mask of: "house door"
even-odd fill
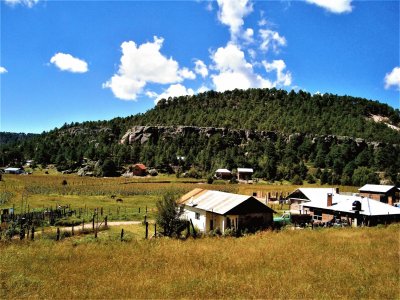
[[[214,223],[212,218],[210,221],[210,230],[213,230],[214,228]]]

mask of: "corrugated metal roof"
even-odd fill
[[[361,192],[374,192],[385,193],[389,191],[391,189],[395,187],[391,185],[381,185],[367,184],[365,185],[358,190]]]
[[[334,188],[300,188],[297,190],[299,190],[312,202],[322,206],[327,203],[327,194],[336,194],[336,189]]]
[[[217,191],[196,189],[188,193],[183,196],[178,202],[186,205],[207,211],[212,212],[223,215],[235,207],[239,205],[252,197],[253,196],[235,194]]]
[[[237,171],[240,173],[253,173],[253,169],[251,168],[237,168]]]
[[[231,171],[227,169],[218,169],[214,172],[217,173],[227,173],[231,174]]]
[[[355,213],[352,209],[352,203],[357,200],[361,202],[361,207],[362,211],[359,211],[361,215],[373,216],[396,215],[400,215],[400,208],[389,205],[366,197],[352,196],[347,196],[339,195],[344,199],[339,200],[338,204],[330,206],[329,209],[342,212],[348,212]]]
[[[327,194],[321,194],[320,198],[321,200],[313,201],[302,204],[303,207],[308,207],[324,209],[343,212],[354,213],[352,209],[352,203],[355,201],[360,201],[362,206],[362,211],[359,213],[362,215],[373,216],[388,215],[396,215],[400,214],[400,208],[395,207],[366,197],[346,195],[344,195],[333,193],[332,196],[332,201],[333,205],[327,206]]]
[[[21,168],[9,167],[10,168],[6,168],[5,171],[16,171],[23,170]]]

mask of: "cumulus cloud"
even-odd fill
[[[267,72],[269,72],[276,71],[277,79],[273,84],[275,86],[290,86],[292,82],[292,76],[290,72],[288,71],[284,72],[286,65],[284,61],[282,60],[274,60],[270,63],[269,64],[266,60],[262,62]]]
[[[50,59],[50,63],[51,63],[58,67],[60,70],[75,73],[84,73],[88,71],[88,67],[87,63],[83,60],[76,58],[69,54],[61,53],[57,53]]]
[[[103,88],[110,88],[116,97],[125,100],[135,100],[138,94],[140,94],[147,83],[170,84],[180,82],[186,79],[195,79],[195,74],[186,68],[180,69],[178,62],[171,58],[168,58],[160,52],[164,39],[154,36],[154,41],[145,43],[138,46],[133,41],[123,42],[121,46],[122,54],[118,71],[114,74],[110,80],[103,84]]]
[[[228,26],[230,30],[231,35],[231,39],[235,41],[241,32],[241,28],[244,23],[243,18],[253,11],[252,3],[248,0],[234,0],[236,1],[228,0],[217,0],[218,6],[219,4],[218,18],[220,22]]]
[[[7,69],[1,66],[0,67],[0,74],[3,74],[8,72]]]
[[[351,12],[353,8],[351,5],[352,0],[307,0],[305,1],[311,4],[314,4],[321,7],[330,12],[338,14]]]
[[[279,47],[284,46],[286,46],[287,43],[285,37],[281,36],[278,32],[272,30],[266,29],[260,29],[259,32],[262,41],[260,47],[261,50],[266,52],[270,49],[277,53],[279,51]]]
[[[181,84],[172,84],[174,85],[170,85],[164,92],[157,96],[156,100],[155,98],[155,103],[164,98],[164,99],[168,99],[170,97],[176,97],[186,95],[193,95],[194,93],[195,92],[191,89],[190,88],[188,89],[184,86]]]
[[[208,76],[208,71],[207,67],[204,62],[200,60],[196,60],[195,63],[195,69],[194,69],[196,73],[200,75],[204,78]]]
[[[211,57],[214,63],[214,69],[218,71],[218,74],[212,75],[211,77],[217,91],[232,90],[236,88],[243,89],[254,88],[258,87],[263,88],[271,87],[272,85],[270,81],[261,77],[261,76],[255,73],[251,64],[247,62],[244,56],[244,52],[236,45],[231,43],[224,47],[220,47]]]
[[[400,90],[400,67],[396,67],[389,73],[387,73],[384,79],[385,83],[385,88],[387,89],[393,86]]]
[[[182,78],[186,79],[190,79],[192,80],[196,78],[196,75],[191,71],[187,68],[182,68],[182,69],[178,71],[178,75]]]
[[[30,8],[37,4],[40,1],[38,0],[5,0],[5,3],[11,6],[19,5],[23,5],[28,7]]]

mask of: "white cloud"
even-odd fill
[[[195,63],[195,72],[200,75],[204,78],[208,76],[208,71],[207,67],[204,62],[200,60],[196,60]]]
[[[201,87],[197,89],[196,94],[202,93],[210,90],[208,87],[203,85],[202,87],[201,85]]]
[[[278,32],[267,29],[260,29],[259,32],[260,36],[262,40],[260,47],[261,51],[267,51],[272,48],[273,52],[277,52],[279,51],[279,47],[284,46],[286,46],[287,43],[285,37],[281,36]]]
[[[182,68],[182,69],[178,71],[179,76],[186,79],[190,79],[192,80],[196,78],[196,75],[191,71],[187,68]]]
[[[385,83],[385,88],[387,89],[393,86],[400,90],[400,67],[396,67],[389,73],[387,73],[384,79]]]
[[[242,27],[244,23],[243,18],[253,11],[252,4],[249,0],[217,0],[219,7],[218,17],[221,23],[225,24],[225,25],[229,26],[232,40],[236,40],[240,33]]]
[[[262,62],[267,72],[277,71],[276,72],[277,76],[277,80],[272,84],[275,86],[281,85],[286,86],[290,86],[292,82],[292,76],[290,72],[289,71],[283,72],[286,67],[285,61],[281,60],[274,60],[271,64],[266,61]]]
[[[3,74],[8,72],[7,69],[1,66],[0,67],[0,74]]]
[[[261,77],[261,76],[255,73],[251,64],[247,62],[244,56],[244,52],[238,48],[238,46],[231,43],[224,47],[220,47],[211,57],[214,63],[214,69],[220,73],[211,76],[215,87],[217,91],[232,90],[236,88],[241,89],[255,88],[257,87],[262,88],[271,87],[272,85],[270,81]]]
[[[88,67],[87,63],[83,60],[76,58],[69,54],[61,53],[56,53],[50,60],[50,62],[56,66],[61,70],[64,71],[68,71],[74,73],[84,73],[88,71]]]
[[[352,0],[306,0],[306,2],[313,4],[314,4],[323,8],[330,12],[338,14],[351,12],[353,8],[351,5]]]
[[[155,100],[155,103],[164,98],[164,99],[168,99],[170,97],[176,97],[186,95],[193,95],[194,93],[195,92],[191,89],[186,89],[186,87],[180,84],[172,84],[174,85],[170,85],[169,88],[159,95],[157,97]]]
[[[186,68],[180,69],[178,62],[165,56],[160,52],[164,39],[154,36],[154,41],[145,43],[138,46],[133,41],[123,42],[121,46],[122,52],[119,69],[116,74],[114,74],[110,80],[103,84],[103,88],[110,88],[116,97],[125,100],[135,100],[138,94],[142,92],[147,83],[151,83],[168,84],[180,82],[186,79],[195,79],[195,74]]]
[[[40,1],[38,0],[5,0],[5,3],[12,6],[18,5],[18,4],[26,6],[30,8],[37,4]]]
[[[254,41],[253,38],[254,34],[254,30],[251,28],[247,28],[245,32],[244,32],[242,36],[244,40],[248,43],[252,43]]]

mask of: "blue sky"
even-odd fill
[[[190,1],[81,1],[1,0],[1,45],[0,54],[1,131],[40,133],[61,126],[65,123],[108,119],[142,113],[153,107],[160,98],[185,94],[193,94],[210,89],[222,91],[235,88],[269,87],[356,96],[379,101],[400,109],[399,14],[399,1],[307,0],[303,1],[254,1],[246,0]]]

